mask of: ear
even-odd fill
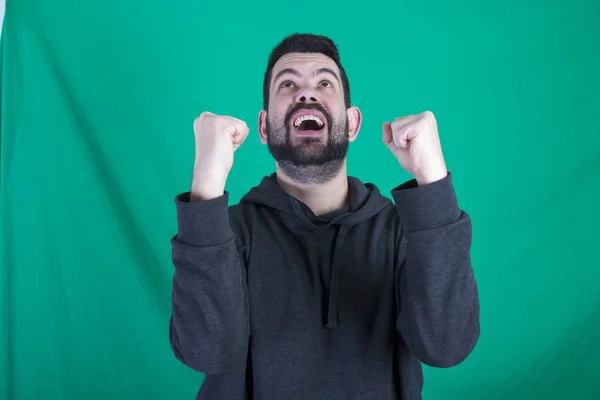
[[[360,130],[362,122],[362,116],[360,110],[354,106],[347,109],[348,122],[349,126],[349,142],[353,142],[356,138]]]
[[[259,112],[258,129],[261,143],[266,144],[267,144],[267,113],[264,109]]]

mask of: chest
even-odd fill
[[[322,327],[331,299],[330,293],[333,274],[338,274],[337,307],[341,325],[364,326],[379,318],[387,318],[395,312],[395,276],[396,252],[394,230],[364,224],[359,226],[349,226],[342,235],[339,225],[324,231],[288,231],[283,227],[259,227],[253,232],[247,268],[247,277],[252,319],[261,326],[296,329],[311,327]]]

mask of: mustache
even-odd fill
[[[320,104],[316,103],[306,104],[302,103],[298,103],[291,108],[288,112],[285,117],[285,126],[288,127],[290,126],[292,115],[301,110],[316,110],[322,113],[325,117],[327,121],[327,126],[331,128],[333,124],[332,115]]]

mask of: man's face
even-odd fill
[[[270,89],[269,109],[266,115],[261,115],[264,128],[263,142],[267,144],[270,152],[286,175],[297,181],[305,183],[320,183],[330,180],[340,171],[346,156],[349,142],[355,138],[350,136],[350,124],[348,111],[345,106],[343,89],[339,69],[331,59],[321,54],[290,53],[282,57],[273,67]]]

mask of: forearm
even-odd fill
[[[470,250],[472,229],[469,216],[458,208],[449,177],[424,191],[396,193],[400,211],[404,230],[402,264],[398,272],[398,287],[401,306],[397,322],[397,328],[412,351],[426,364],[441,367],[456,365],[469,355],[479,337],[479,305],[478,292],[471,264]]]
[[[458,364],[470,354],[479,336],[479,307],[478,292],[470,262],[468,234],[464,232],[469,222],[467,216],[450,226],[432,231],[407,234],[406,257],[400,272],[399,287],[401,307],[397,323],[397,327],[407,343],[423,362],[431,366],[446,367]]]
[[[174,273],[172,299],[172,314],[170,326],[170,334],[171,344],[178,359],[192,368],[205,373],[219,373],[240,357],[247,343],[249,333],[248,328],[244,266],[237,250],[234,237],[228,221],[226,196],[202,204],[178,203],[178,212],[179,232],[172,240]]]

